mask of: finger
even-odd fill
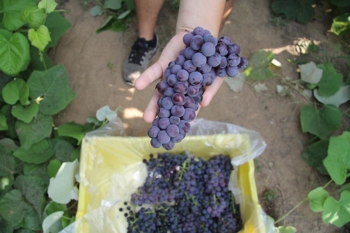
[[[222,84],[224,80],[224,78],[217,77],[211,86],[206,87],[204,92],[203,95],[203,99],[201,103],[201,106],[208,106],[210,103],[213,97],[217,92]]]
[[[144,71],[136,81],[135,84],[136,89],[141,90],[142,90],[145,88],[154,81],[161,78],[163,73],[163,67],[159,60],[155,63]]]
[[[143,118],[145,122],[150,123],[152,123],[154,119],[155,119],[158,112],[158,100],[161,96],[161,94],[157,91],[156,90],[151,99],[149,103],[144,112]]]

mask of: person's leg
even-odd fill
[[[135,0],[135,4],[137,16],[138,24],[138,37],[131,49],[130,55],[123,65],[123,78],[126,83],[132,86],[136,80],[144,70],[148,67],[151,60],[156,53],[158,48],[158,39],[155,33],[155,28],[159,12],[165,0]]]
[[[155,28],[159,12],[164,2],[164,0],[135,0],[135,6],[137,15],[138,25],[138,37],[140,38],[144,38],[148,41],[153,39],[154,33]]]
[[[226,21],[232,10],[233,6],[234,0],[228,0],[225,5],[225,8],[223,13],[223,17],[221,23],[220,31],[221,31]]]

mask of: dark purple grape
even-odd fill
[[[203,54],[198,52],[199,53],[195,53],[192,58],[192,62],[194,66],[199,67],[201,67],[205,65],[207,61],[207,59]]]
[[[181,117],[183,116],[185,112],[185,108],[183,106],[179,105],[174,105],[171,109],[171,113],[172,115],[177,117]]]
[[[169,118],[165,117],[164,118],[160,118],[158,124],[159,128],[161,129],[165,129],[170,125],[170,121]]]
[[[155,126],[152,126],[148,131],[148,136],[152,138],[157,137],[158,134],[160,130],[159,127]]]
[[[239,72],[237,67],[228,66],[226,69],[226,71],[227,75],[231,77],[235,77],[237,76]]]
[[[226,55],[228,54],[228,50],[227,45],[223,42],[218,42],[218,45],[216,47],[216,52],[220,54],[221,55]]]
[[[231,41],[229,37],[225,36],[223,36],[219,38],[218,41],[221,42],[222,42],[229,46],[230,44],[231,46]]]
[[[214,44],[210,42],[207,42],[203,44],[201,50],[201,51],[203,54],[204,55],[207,57],[208,57],[212,56],[215,52],[216,49],[215,48]]]
[[[182,141],[186,135],[187,134],[183,134],[179,133],[176,137],[172,137],[171,140],[172,141],[175,143],[178,143]]]
[[[201,102],[203,98],[202,95],[199,95],[192,97],[194,99],[195,103],[200,103]]]
[[[182,119],[190,122],[194,120],[196,116],[195,110],[191,108],[186,108],[185,111],[184,116],[183,114]],[[170,134],[169,136],[171,136]]]
[[[157,126],[158,128],[159,118],[157,118],[152,122],[152,126]]]
[[[203,77],[201,73],[197,71],[195,71],[191,73],[189,77],[189,81],[191,85],[197,85],[201,84],[201,83],[203,79]]]
[[[241,57],[241,60],[239,65],[238,66],[239,69],[245,69],[248,65],[248,60],[245,58]]]
[[[216,71],[217,76],[222,77],[223,77],[227,76],[226,69],[227,68],[218,68]]]
[[[193,36],[190,42],[190,46],[193,50],[197,51],[200,50],[203,44],[203,39],[201,35],[197,35]],[[186,56],[185,57],[188,59]]]
[[[170,110],[164,108],[160,108],[158,112],[158,117],[163,118],[168,118],[170,115]]]
[[[174,65],[171,69],[171,73],[176,75],[179,70],[182,69],[181,65],[175,64],[177,65]]]
[[[191,86],[188,87],[188,91],[187,93],[189,97],[191,97],[196,96],[199,92],[199,88],[196,86],[191,85]]]
[[[175,61],[176,64],[182,66],[183,66],[183,65],[186,60],[186,59],[183,55],[179,55]]]
[[[165,79],[166,78],[171,74],[171,72],[170,68],[166,68],[164,75]]]
[[[214,80],[212,77],[213,76],[209,73],[205,73],[207,74],[203,74],[203,78],[202,85],[204,86],[208,86],[212,85],[212,84]]]
[[[188,33],[183,36],[183,41],[186,46],[189,46],[190,44],[190,42],[193,36],[191,33]]]
[[[218,53],[214,53],[214,55],[208,58],[208,64],[213,67],[216,67],[220,65],[221,61],[221,55]]]
[[[185,98],[184,94],[179,93],[175,93],[172,97],[171,99],[174,104],[177,105],[184,105],[185,103]]]
[[[234,53],[235,54],[239,54],[241,49],[240,50],[240,46],[237,44],[233,43],[228,46],[228,50],[230,54]]]
[[[175,84],[174,88],[174,92],[184,94],[186,94],[188,90],[188,83],[186,82],[177,82],[179,83]]]
[[[218,41],[213,35],[209,34],[205,34],[203,37],[204,42],[209,42],[213,44],[215,46],[217,45]]]
[[[157,89],[160,94],[163,94],[165,89],[169,87],[168,83],[164,80],[163,80],[159,82],[156,86]]]
[[[167,79],[166,78],[167,83],[169,86],[173,86],[178,82],[177,78],[175,74],[170,74],[172,75],[169,75]]]
[[[151,141],[151,146],[155,148],[158,148],[162,146],[162,145],[158,140],[157,138],[152,138]]]
[[[183,81],[181,82],[186,81],[187,81],[189,76],[189,74],[187,70],[182,69],[180,70],[179,70],[176,76],[177,76],[178,81]]]
[[[162,130],[158,133],[157,137],[157,141],[158,139],[159,143],[164,144],[169,142],[170,141],[170,137],[169,136],[166,132],[165,130]]]
[[[164,96],[169,96],[170,97],[175,93],[173,88],[171,87],[169,87],[165,89],[163,93]]]
[[[196,70],[196,68],[193,64],[191,60],[188,60],[184,63],[183,68],[184,69],[190,73]]]
[[[221,56],[221,62],[219,66],[221,68],[225,68],[228,64],[227,58],[225,56]]]
[[[184,52],[184,57],[189,60],[193,58],[191,57],[197,52],[190,47],[187,47]]]
[[[192,108],[193,107],[195,103],[194,99],[190,96],[186,96],[185,99],[186,99],[185,102],[184,107],[188,108],[191,107]]]
[[[175,144],[174,142],[170,140],[169,142],[162,144],[163,148],[167,150],[170,150],[174,148]]]
[[[203,36],[205,32],[205,30],[201,27],[196,27],[196,29],[195,27],[193,31],[195,35],[198,35]]]
[[[198,67],[198,72],[199,70],[202,74],[209,73],[211,71],[212,67],[206,63],[205,65],[199,68]]]
[[[171,61],[168,65],[168,68],[171,70],[172,67],[176,64],[175,61]]]
[[[174,125],[178,125],[178,124],[180,121],[180,117],[172,116],[170,116],[170,123]]]
[[[241,59],[238,55],[234,54],[230,54],[228,57],[228,62],[229,66],[238,66],[240,64],[241,60]]]
[[[180,49],[179,55],[184,55],[184,50],[186,49],[182,49],[181,51]]]
[[[185,134],[188,133],[191,127],[190,123],[184,120],[181,120],[178,125],[179,129],[179,133],[181,134]]]
[[[161,101],[161,102],[160,106],[164,108],[169,110],[171,109],[173,105],[172,98],[168,97],[164,97]]]
[[[171,137],[176,137],[179,133],[179,129],[177,125],[171,124],[173,125],[169,125],[166,130],[167,134]]]

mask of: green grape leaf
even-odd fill
[[[77,143],[79,146],[82,140],[85,135],[85,133],[83,130],[83,126],[74,122],[72,122],[70,123],[63,124],[57,127],[57,131],[59,136],[65,137],[69,137],[77,139],[78,143]]]
[[[97,34],[102,32],[108,30],[116,32],[124,31],[127,27],[127,23],[123,20],[121,20],[117,19],[112,16],[109,16],[101,27],[98,29],[96,31]]]
[[[10,224],[5,221],[5,218],[4,220],[0,214],[0,227],[1,225],[0,232],[3,233],[13,233],[14,231],[14,230]],[[0,198],[1,200],[1,196],[0,194]]]
[[[4,195],[0,200],[0,213],[2,216],[13,228],[17,228],[22,223],[23,219],[28,213],[30,210],[30,206],[24,201],[23,201],[21,192],[18,190],[14,189]]]
[[[41,0],[38,5],[39,8],[45,9],[46,12],[49,13],[53,12],[57,6],[58,4],[54,1],[56,0]]]
[[[8,126],[6,116],[4,114],[0,113],[0,131],[8,130]]]
[[[66,162],[70,160],[70,155],[74,149],[74,147],[68,142],[64,140],[56,138],[52,139],[51,138],[50,142],[54,151],[54,154],[55,158],[62,162]]]
[[[8,75],[13,76],[17,75],[29,62],[30,58],[29,51],[29,44],[27,38],[19,32],[15,32],[10,38],[5,37],[1,32],[0,35],[0,68],[4,73]]]
[[[125,11],[119,15],[117,19],[120,20],[125,18],[132,12],[129,10],[127,10]]]
[[[270,63],[271,63],[274,58],[274,53],[265,51],[261,50],[263,51],[259,51],[252,56],[249,60],[249,64],[245,71],[246,79],[251,80],[264,80],[272,78],[274,74],[273,73],[269,68]]]
[[[29,87],[26,82],[22,79],[18,78],[16,78],[9,82],[8,82],[2,91],[2,95],[4,100],[7,104],[9,104],[13,105],[19,100],[22,105],[26,105],[28,100],[29,94]]]
[[[342,78],[343,80],[342,74],[336,72],[332,63],[324,63],[326,64],[321,64],[317,66],[323,70],[323,74],[321,79],[318,84],[318,94],[321,96],[331,96],[337,93],[341,87],[342,85]]]
[[[273,12],[280,14],[284,14],[288,20],[292,19],[297,21],[300,23],[305,24],[308,22],[313,18],[314,14],[314,10],[312,6],[315,2],[315,0],[295,0],[291,1],[279,0],[273,0],[271,7],[272,7]]]
[[[323,163],[332,179],[334,180],[336,184],[341,185],[344,183],[347,177],[347,170],[350,169],[350,132],[345,131],[342,135],[338,136],[331,137],[330,140],[328,152],[328,156],[324,159]]]
[[[104,7],[107,8],[114,10],[117,10],[121,8],[121,0],[106,0],[104,3]]]
[[[319,187],[309,192],[308,196],[310,203],[310,209],[315,212],[322,212],[324,203],[328,197],[329,196],[330,196],[328,192],[322,187]]]
[[[134,10],[135,8],[134,1],[132,0],[123,0],[126,5],[128,10]]]
[[[7,104],[5,104],[0,110],[0,112],[4,115],[5,115],[7,121],[8,129],[5,133],[8,137],[15,139],[17,139],[17,133],[15,127],[16,121],[17,121],[15,117],[12,116],[11,111],[12,106]]]
[[[31,56],[30,65],[30,69],[33,70],[44,71],[54,66],[53,62],[48,55],[46,49],[47,51],[47,47],[44,52],[40,52],[36,47],[30,46],[30,58]],[[43,61],[41,60],[40,53],[42,53],[42,57]],[[30,76],[30,75],[31,74],[27,75]]]
[[[32,6],[36,6],[36,0],[3,0],[1,5],[3,5],[3,10],[4,14],[3,19],[3,26],[8,30],[12,31],[16,30],[25,24],[25,23],[21,18],[22,11],[26,9],[27,7]]]
[[[35,164],[25,163],[23,167],[23,174],[27,176],[40,176],[46,179],[47,177],[48,179],[47,170],[47,165],[45,163],[41,164]]]
[[[39,105],[34,101],[32,101],[29,106],[23,107],[22,105],[18,104],[17,103],[14,107],[13,105],[11,112],[13,116],[22,121],[29,124],[39,111]]]
[[[49,177],[51,178],[55,177],[61,165],[61,162],[59,160],[55,159],[56,160],[51,160],[48,165],[47,168],[47,172]]]
[[[298,231],[293,227],[291,226],[285,226],[287,227],[282,226],[278,226],[280,227],[277,227],[278,233],[294,233]]]
[[[57,211],[47,216],[44,220],[42,224],[43,233],[60,232],[63,228],[61,223],[61,219],[64,213],[63,211]]]
[[[322,174],[328,174],[327,170],[326,169],[323,164],[323,160],[327,157],[327,152],[329,144],[329,140],[321,140],[317,142],[316,142],[304,149],[302,156],[303,159],[307,164],[316,169]]]
[[[42,215],[42,211],[43,197],[47,191],[48,185],[48,180],[44,179],[43,177],[37,176],[29,176],[19,175],[16,179],[14,185],[14,187],[23,193],[27,201],[32,204],[35,210],[40,217],[40,219]]]
[[[324,139],[334,130],[338,129],[341,124],[341,112],[336,106],[332,105],[325,105],[321,107],[323,108],[317,109],[312,106],[306,105],[301,108],[301,113],[300,117],[302,130],[304,133],[308,132],[322,139]]]
[[[43,217],[45,218],[49,215],[55,212],[60,211],[64,211],[64,213],[67,209],[67,206],[66,205],[57,203],[53,201],[52,201],[48,203],[45,208],[43,213]]]
[[[305,64],[299,65],[300,71],[300,75],[302,80],[307,83],[317,84],[320,80],[322,76],[323,70],[317,67],[315,63],[314,62],[310,62]]]
[[[34,118],[32,122],[28,124],[21,121],[17,121],[16,124],[16,130],[20,140],[21,144],[21,148],[25,149],[23,150],[28,150],[33,144],[37,143],[50,136],[52,131],[52,126],[53,120],[51,116],[47,116],[40,113],[39,112],[35,119]]]
[[[24,233],[26,229],[28,231],[25,233],[33,233],[41,230],[41,223],[39,214],[35,212],[35,210],[31,207],[30,207],[27,215],[25,216],[21,225],[22,228],[25,228],[20,230],[23,230],[15,233]]]
[[[339,201],[335,200],[332,196],[329,196],[326,200],[323,207],[323,211],[322,218],[325,224],[326,223],[330,223],[334,225],[339,228],[350,221],[350,192],[348,191],[343,191],[340,196],[340,197]]]
[[[72,199],[77,200],[78,198],[78,190],[76,186],[75,185],[76,179],[75,181],[75,176],[77,173],[79,169],[79,162],[76,160],[72,162],[67,162],[63,163],[58,172],[55,178],[51,178],[48,190],[48,194],[51,199],[56,202],[61,204],[65,204],[69,203]]]
[[[45,48],[51,40],[50,33],[47,27],[48,26],[42,25],[36,30],[34,29],[29,29],[28,32],[28,37],[31,42],[32,45],[37,48],[41,51],[44,51]]]
[[[44,99],[40,102],[40,112],[47,115],[52,115],[56,114],[66,108],[71,101],[76,97],[75,93],[70,89],[68,77],[67,73],[63,65],[59,65],[51,68],[46,71],[33,71],[33,72],[28,81],[28,84],[30,88],[30,97],[34,99],[41,97]]]
[[[331,28],[331,32],[335,33],[336,35],[341,36],[349,35],[350,33],[350,13],[346,13],[333,18],[333,22]]]
[[[7,177],[17,173],[15,168],[16,164],[14,156],[12,154],[12,150],[4,147],[2,146],[0,146],[0,177]]]
[[[317,89],[315,89],[313,93],[314,93],[315,98],[320,102],[324,104],[332,104],[338,107],[342,104],[345,103],[350,100],[350,87],[349,85],[347,86],[342,86],[334,95],[330,96],[320,96]]]
[[[97,16],[102,15],[103,12],[101,6],[97,6],[99,5],[92,7],[90,11],[90,15],[93,16]]]
[[[36,6],[32,6],[28,7],[23,11],[21,16],[23,21],[28,23],[31,28],[37,28],[41,26],[44,23],[45,19],[45,13],[43,9],[38,9],[38,7]]]
[[[79,146],[78,148],[75,148],[71,153],[69,162],[70,161],[79,160],[80,158],[80,153],[81,151]]]
[[[13,151],[14,151],[18,149],[18,147],[12,139],[8,138],[2,138],[4,139],[0,139],[0,146],[2,146]]]
[[[15,156],[21,160],[28,163],[39,164],[43,163],[47,161],[52,157],[54,153],[52,148],[47,140],[43,140],[33,145],[30,149],[26,150],[21,147],[17,150],[14,153]]]
[[[68,21],[61,15],[57,12],[53,12],[47,16],[45,24],[49,30],[50,32],[51,40],[47,46],[48,47],[52,47],[56,46],[59,39],[72,25],[69,21]]]

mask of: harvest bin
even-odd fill
[[[146,176],[146,167],[142,162],[143,159],[148,159],[151,152],[155,155],[162,152],[166,152],[163,148],[155,149],[150,146],[150,139],[147,137],[108,137],[96,136],[83,138],[80,165],[80,180],[78,209],[76,217],[77,221],[76,228],[76,232],[101,232],[105,233],[110,232],[126,232],[127,223],[122,214],[117,210],[125,200],[130,200],[130,196],[142,182],[140,175]],[[248,233],[252,232],[265,233],[264,220],[265,216],[258,202],[256,186],[254,176],[254,166],[253,159],[239,166],[233,172],[236,176],[234,188],[236,201],[240,203],[241,213],[244,226],[240,233]],[[189,151],[205,159],[215,155],[222,154],[228,155],[232,158],[251,151],[251,145],[249,136],[244,134],[224,134],[220,135],[200,136],[187,136],[182,142],[177,144],[171,153],[179,153],[185,151]],[[238,197],[236,194],[238,189]]]

